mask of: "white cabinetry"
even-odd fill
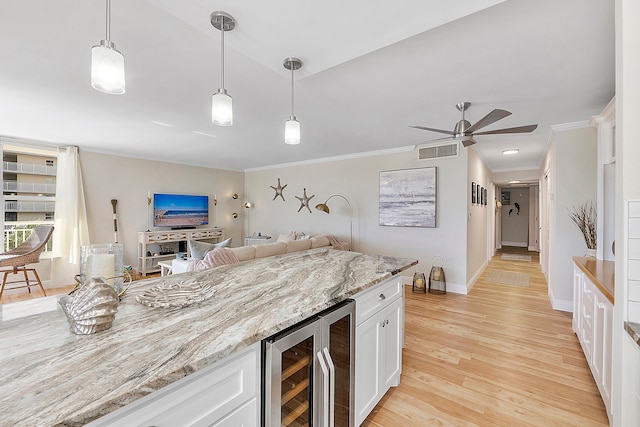
[[[148,395],[89,424],[89,427],[146,425],[159,427],[188,426],[206,426],[233,427],[241,425],[247,427],[260,425],[260,342],[248,348]]]
[[[148,273],[161,271],[157,262],[175,258],[175,253],[163,254],[161,255],[159,249],[156,254],[149,255],[150,250],[149,246],[154,245],[158,246],[170,243],[175,245],[179,242],[185,242],[189,240],[210,240],[214,242],[220,242],[224,237],[224,232],[222,228],[197,228],[197,229],[157,231],[138,232],[138,263],[137,272],[145,277]],[[190,256],[187,247],[187,256]]]
[[[403,290],[401,277],[397,276],[356,296],[356,332],[355,393],[356,425],[360,425],[390,387],[399,385],[402,367],[403,315]]]
[[[573,329],[579,340],[595,381],[604,403],[610,420],[611,420],[611,385],[612,363],[613,305],[591,280],[578,266],[574,264],[574,300]]]

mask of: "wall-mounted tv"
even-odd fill
[[[153,223],[155,227],[192,228],[196,226],[209,224],[209,203],[208,196],[176,194],[154,194],[154,219]]]

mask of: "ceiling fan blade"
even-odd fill
[[[466,147],[470,146],[474,144],[476,144],[477,141],[470,137],[466,137],[468,138],[464,138],[462,141],[463,146]]]
[[[438,129],[425,127],[421,126],[408,126],[410,127],[418,129],[436,132],[443,133],[450,135],[455,135],[455,133],[451,131],[447,130]]]
[[[469,127],[464,133],[471,134],[475,131],[491,124],[508,116],[512,114],[511,112],[504,110],[498,109],[494,109],[488,114],[477,122]]]
[[[476,133],[475,132],[474,136],[481,135],[500,134],[515,133],[528,133],[533,131],[537,128],[537,124],[533,125],[529,125],[510,128],[500,129],[482,132]]]

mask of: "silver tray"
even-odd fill
[[[213,296],[216,291],[215,287],[209,282],[188,282],[182,281],[175,283],[162,283],[152,287],[142,293],[135,298],[137,302],[143,305],[151,307],[182,307],[203,301]]]

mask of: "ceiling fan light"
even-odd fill
[[[100,44],[92,47],[91,76],[91,86],[95,89],[102,92],[110,94],[125,94],[125,76],[124,57],[119,51],[115,49],[115,44],[108,40],[101,40]]]
[[[285,123],[285,143],[291,145],[300,144],[300,122],[297,121],[295,116],[291,116]]]
[[[212,123],[221,126],[229,126],[233,124],[233,118],[232,97],[228,95],[225,89],[221,88],[216,93],[212,95]]]

